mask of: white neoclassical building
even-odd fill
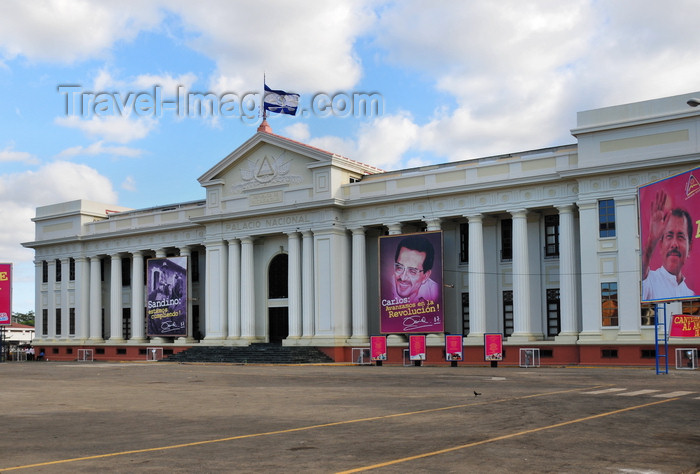
[[[337,360],[350,360],[350,348],[367,346],[371,335],[380,335],[378,243],[380,236],[442,230],[445,333],[464,334],[465,362],[483,363],[484,333],[502,333],[507,361],[516,362],[518,347],[540,348],[541,363],[654,363],[655,335],[653,308],[640,303],[640,249],[637,194],[639,186],[700,165],[700,111],[685,104],[695,93],[578,113],[578,127],[572,131],[576,144],[388,172],[357,161],[276,135],[264,121],[256,134],[198,178],[206,194],[202,200],[138,210],[80,200],[37,208],[35,241],[23,244],[35,250],[36,280],[36,347],[44,347],[53,360],[76,358],[77,348],[94,347],[98,358],[140,358],[154,345],[176,351],[195,345],[245,345],[262,342],[321,347]],[[188,256],[188,336],[167,339],[148,337],[145,330],[145,270],[147,258]],[[443,361],[443,334],[428,334],[428,363]],[[390,359],[400,363],[406,337],[389,335]],[[668,303],[667,313],[698,312],[697,301]]]

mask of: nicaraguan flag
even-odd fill
[[[300,95],[279,90],[271,90],[265,83],[264,106],[264,110],[276,113],[281,113],[295,115],[297,110]]]

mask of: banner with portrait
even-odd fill
[[[484,361],[501,361],[503,357],[503,338],[502,334],[498,333],[485,333],[484,336]]]
[[[459,361],[463,360],[463,335],[445,335],[445,357],[447,361]]]
[[[426,335],[409,335],[409,354],[410,360],[416,361],[417,360],[426,360],[427,345],[426,344]]]
[[[371,336],[370,339],[371,355],[371,359],[375,361],[382,361],[387,360],[387,340],[386,336]]]
[[[443,256],[442,231],[416,233],[386,236],[379,239],[380,317],[380,332],[385,334],[408,333],[444,333],[443,278]]]
[[[147,336],[178,337],[187,335],[187,300],[188,296],[187,279],[187,257],[179,257],[157,258],[147,260]]]
[[[697,242],[698,233],[697,222],[700,218],[700,167],[639,187],[639,228],[641,257],[642,302],[671,301],[694,298],[700,296],[700,242]]]

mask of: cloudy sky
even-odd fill
[[[268,118],[274,132],[387,170],[574,143],[570,132],[579,111],[700,90],[700,29],[697,24],[697,3],[691,0],[549,0],[395,1],[327,0],[294,2],[276,1],[143,0],[112,2],[72,0],[6,0],[0,3],[0,158],[0,262],[14,262],[14,312],[33,310],[33,252],[19,245],[32,239],[35,207],[79,198],[140,208],[205,198],[196,179],[252,135],[261,120],[257,108],[265,76],[270,88],[301,93],[299,116],[277,115]],[[377,110],[363,110],[359,98],[376,98]],[[206,95],[212,100],[203,108],[186,98]]]

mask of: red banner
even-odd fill
[[[12,311],[11,304],[12,288],[11,284],[12,272],[12,264],[0,264],[0,325],[11,325],[11,317]]]
[[[502,334],[498,333],[487,334],[488,333],[484,335],[484,346],[485,360],[498,361],[502,360]]]
[[[639,213],[641,253],[642,302],[661,301],[672,301],[700,297],[700,254],[690,251],[700,245],[698,227],[700,220],[700,167],[687,172],[672,176],[643,186],[639,188]]]
[[[451,361],[461,361],[463,358],[463,339],[461,335],[445,335],[445,354],[446,360]]]
[[[370,340],[371,350],[371,356],[372,360],[387,360],[387,341],[386,336],[371,336]]]
[[[670,333],[670,337],[700,337],[700,316],[688,315],[674,315],[672,321]]]
[[[410,360],[426,360],[426,335],[409,335],[409,348]]]

